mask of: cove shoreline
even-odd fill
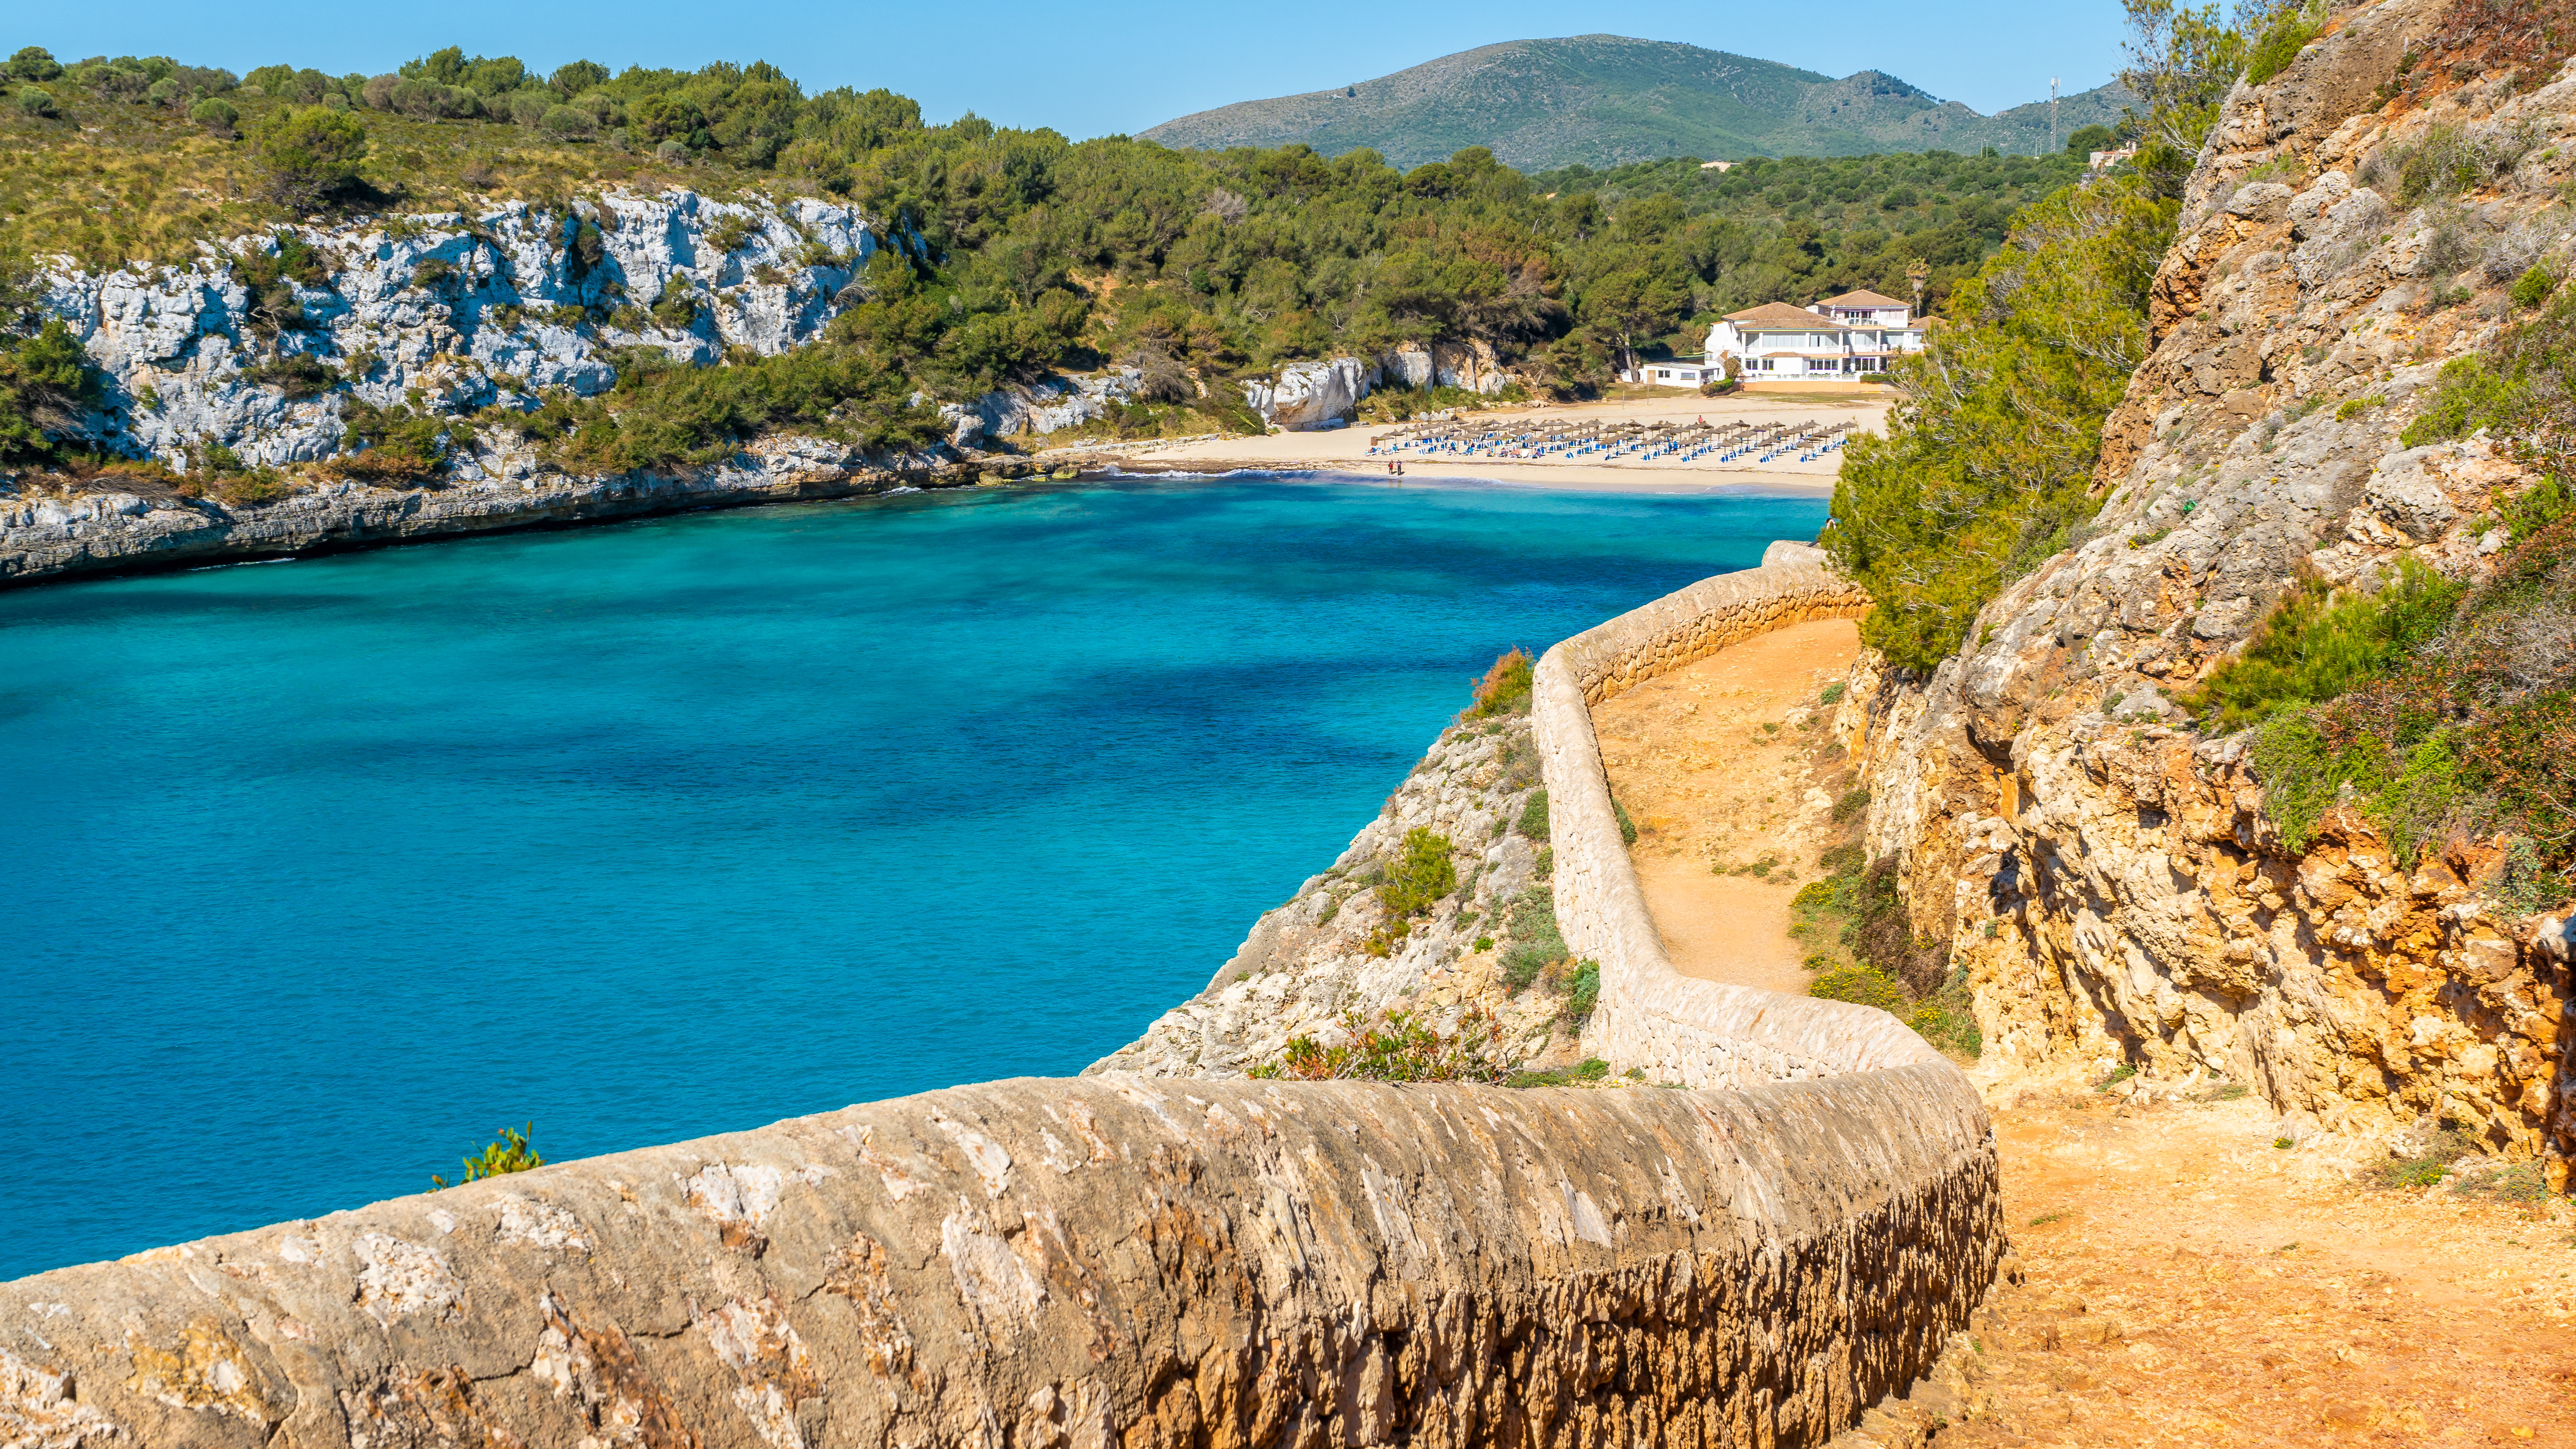
[[[988,487],[1154,480],[1185,481],[1245,476],[1399,486],[1399,480],[1344,460],[1139,459],[1078,453],[1032,459],[988,455],[955,462],[886,464],[849,456],[817,457],[810,439],[748,450],[723,464],[678,473],[488,479],[427,491],[337,482],[265,505],[235,507],[148,487],[16,504],[0,499],[0,590],[350,553],[458,538],[561,529],[686,513]],[[1403,482],[1593,493],[1814,497],[1830,493],[1830,480],[1712,470],[1633,471],[1595,467],[1408,462]]]

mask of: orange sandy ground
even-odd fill
[[[1648,903],[1677,970],[1688,975],[1804,995],[1808,981],[1800,948],[1788,935],[1789,903],[1799,881],[1815,879],[1824,817],[1806,780],[1831,712],[1817,704],[1820,688],[1844,675],[1858,649],[1856,624],[1846,619],[1798,624],[1756,637],[1618,695],[1594,709],[1594,722],[1613,792],[1640,829],[1631,853]],[[1740,870],[1768,856],[1779,862],[1759,876]]]

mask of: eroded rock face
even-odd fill
[[[2215,1073],[2258,1086],[2290,1122],[2372,1134],[2436,1113],[2472,1124],[2500,1149],[2551,1156],[2558,1183],[2576,1136],[2564,1017],[2570,977],[2544,929],[2482,891],[2496,858],[2486,846],[2435,850],[2410,869],[2354,818],[2338,818],[2305,853],[2291,854],[2265,819],[2240,741],[2195,741],[2171,699],[2244,641],[2304,567],[2338,583],[2369,582],[2409,554],[2454,577],[2475,577],[2505,541],[2490,504],[2530,480],[2485,440],[2408,449],[2397,436],[2429,400],[2440,365],[2486,345],[2499,308],[2428,305],[2436,288],[2469,287],[2483,299],[2566,233],[2551,202],[2576,160],[2552,141],[2576,129],[2576,70],[2518,96],[2508,78],[2477,77],[2415,110],[2382,112],[2375,92],[2443,8],[2437,0],[2391,0],[2348,11],[2269,86],[2237,88],[2191,179],[2179,239],[2156,278],[2151,317],[2160,342],[2108,427],[2094,536],[2016,583],[1982,613],[1968,649],[1925,681],[1895,677],[1865,660],[1837,726],[1868,770],[1872,853],[1901,855],[1916,926],[1946,937],[1976,992],[1990,1071],[2105,1068],[2122,1060],[2166,1074]],[[2408,211],[2380,191],[2390,154],[2441,126],[2528,142],[2516,169],[2486,193]]]
[[[372,218],[337,227],[299,226],[233,241],[186,267],[131,266],[100,275],[60,270],[46,274],[44,308],[67,323],[111,380],[106,410],[95,422],[92,441],[110,449],[178,464],[189,446],[223,443],[253,465],[319,460],[342,450],[339,397],[333,394],[296,398],[248,369],[300,360],[349,378],[348,393],[379,406],[417,400],[431,412],[465,413],[490,404],[523,405],[544,388],[596,394],[616,379],[609,355],[620,347],[653,347],[687,362],[716,362],[731,347],[771,355],[813,340],[850,295],[846,289],[882,240],[857,212],[809,198],[736,205],[674,190],[652,196],[615,192],[563,212],[512,202],[481,213]],[[290,278],[294,316],[256,296],[231,260],[233,254],[280,255],[286,237],[309,251],[319,277]],[[658,321],[649,309],[667,296],[672,302]]]
[[[1514,827],[1538,778],[1527,715],[1451,727],[1329,869],[1307,880],[1289,902],[1261,916],[1241,947],[1198,996],[1164,1014],[1136,1041],[1086,1070],[1227,1078],[1276,1059],[1289,1040],[1305,1034],[1331,1045],[1343,1037],[1339,1019],[1348,1011],[1372,1018],[1392,1009],[1416,1009],[1446,1033],[1467,1008],[1491,1010],[1503,1029],[1497,1051],[1504,1061],[1528,1060],[1547,1044],[1562,998],[1545,990],[1510,991],[1491,951],[1476,952],[1475,939],[1500,938],[1511,901],[1533,885],[1536,847]],[[1367,941],[1389,918],[1369,879],[1395,858],[1408,831],[1427,828],[1449,840],[1460,885],[1384,955],[1372,955]]]
[[[1309,430],[1342,421],[1381,379],[1378,368],[1355,357],[1339,357],[1321,361],[1289,363],[1280,368],[1275,378],[1242,383],[1248,404],[1272,425],[1287,431]]]

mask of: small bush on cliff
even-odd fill
[[[2195,689],[2179,697],[2184,706],[2222,729],[2243,728],[2281,711],[2333,699],[2362,682],[2378,677],[2431,642],[2447,625],[2464,591],[2410,557],[2401,560],[2396,578],[2376,593],[2358,594],[2335,590],[2312,573],[2288,590],[2239,655],[2218,667]]]
[[[1531,792],[1516,823],[1516,827],[1520,834],[1531,841],[1542,842],[1549,840],[1550,828],[1548,794],[1544,787]]]
[[[466,1182],[534,1169],[543,1165],[544,1159],[534,1151],[530,1143],[533,1127],[532,1122],[517,1130],[499,1128],[497,1141],[485,1146],[479,1154],[461,1159],[464,1171],[459,1181]],[[451,1185],[444,1176],[432,1174],[433,1188],[442,1189]]]
[[[2245,80],[2258,85],[2270,81],[2284,69],[2305,45],[2321,33],[2326,17],[2323,0],[2311,0],[2311,4],[2298,4],[2277,14],[2255,40],[2246,61]]]
[[[1499,961],[1506,982],[1513,991],[1523,990],[1536,983],[1547,968],[1567,959],[1571,954],[1561,935],[1550,891],[1544,887],[1531,887],[1514,899],[1507,913],[1505,933],[1508,943]]]
[[[24,464],[55,459],[65,439],[78,431],[85,414],[100,398],[99,375],[81,344],[59,320],[49,320],[31,332],[19,332],[8,324],[20,321],[20,316],[0,317],[0,464]],[[0,311],[6,311],[7,278],[0,274]]]
[[[1388,867],[1386,878],[1377,888],[1378,897],[1392,918],[1418,917],[1458,887],[1450,840],[1424,827],[1414,827],[1405,836],[1396,859]]]
[[[1454,1030],[1444,1035],[1426,1016],[1398,1009],[1372,1020],[1358,1011],[1346,1012],[1340,1021],[1342,1043],[1326,1046],[1310,1035],[1291,1039],[1276,1061],[1254,1067],[1247,1075],[1264,1080],[1361,1080],[1403,1082],[1463,1081],[1501,1084],[1509,1075],[1508,1065],[1493,1056],[1500,1036],[1497,1020],[1483,1009],[1471,1008],[1462,1013]]]
[[[1472,704],[1459,718],[1463,720],[1478,720],[1527,711],[1531,699],[1534,659],[1524,650],[1516,648],[1498,657],[1476,684]]]

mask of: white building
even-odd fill
[[[1924,350],[1928,323],[1913,320],[1910,304],[1868,291],[1854,291],[1801,308],[1776,302],[1726,316],[1709,332],[1705,369],[1722,370],[1727,359],[1735,359],[1741,379],[1747,383],[1848,379],[1884,371],[1897,357]]]
[[[1680,358],[1642,363],[1635,369],[1618,373],[1618,380],[1624,383],[1696,388],[1705,381],[1723,376],[1722,366],[1716,361],[1687,356]]]

